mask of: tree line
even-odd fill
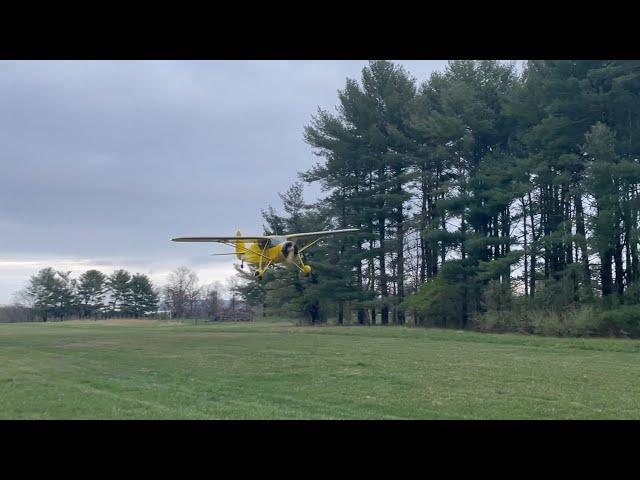
[[[405,324],[409,316],[414,324],[466,328],[536,329],[533,312],[568,324],[578,310],[583,316],[574,320],[595,329],[609,323],[621,331],[640,321],[637,305],[640,301],[640,259],[638,253],[638,224],[640,208],[640,61],[528,61],[520,72],[512,62],[452,60],[444,72],[436,72],[419,84],[403,67],[387,61],[371,61],[359,79],[347,79],[334,112],[319,109],[305,128],[304,138],[320,159],[313,168],[300,173],[300,180],[282,195],[283,214],[270,207],[263,213],[265,234],[352,227],[362,229],[357,235],[327,240],[321,247],[307,250],[308,261],[316,268],[309,282],[292,270],[275,269],[262,284],[240,269],[245,299],[277,312],[300,313],[315,323],[334,316],[338,324],[348,321],[364,324]],[[324,193],[318,203],[306,204],[303,197],[303,183],[319,183]]]
[[[0,313],[0,321],[42,321],[71,319],[138,318],[151,315],[163,314],[172,318],[188,318],[233,319],[243,312],[243,306],[235,290],[236,281],[230,281],[228,290],[231,297],[227,306],[223,305],[222,294],[224,289],[220,284],[201,285],[195,272],[185,267],[179,267],[168,275],[166,284],[160,288],[155,287],[148,276],[138,273],[132,274],[122,268],[107,275],[94,269],[84,272],[77,278],[72,278],[70,271],[61,271],[48,267],[41,270],[30,278],[25,288],[18,293],[14,305],[3,307]]]
[[[19,295],[21,303],[29,307],[35,317],[45,322],[54,319],[61,320],[72,317],[80,318],[139,317],[158,310],[159,292],[154,288],[150,279],[144,274],[132,274],[125,270],[119,269],[108,275],[94,269],[84,272],[77,278],[71,278],[71,271],[59,271],[47,266],[31,277],[26,287]]]

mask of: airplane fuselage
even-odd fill
[[[242,242],[236,242],[236,257],[244,262],[259,265],[256,274],[261,277],[265,269],[274,264],[289,264],[296,265],[306,274],[310,273],[311,269],[309,266],[304,264],[299,254],[299,250],[296,242],[289,240],[281,236],[272,236],[265,242],[246,243]]]
[[[248,263],[256,264],[270,260],[273,263],[283,263],[288,260],[283,253],[283,244],[272,245],[270,241],[266,248],[264,244],[258,243],[238,243],[236,246],[236,254],[238,259],[241,259]]]

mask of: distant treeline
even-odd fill
[[[31,277],[25,289],[19,293],[18,305],[13,307],[29,308],[34,318],[44,321],[55,320],[62,320],[66,318],[83,318],[138,317],[158,310],[159,293],[154,288],[149,278],[143,274],[131,274],[125,270],[119,269],[108,275],[94,269],[85,272],[77,278],[71,278],[71,272],[59,271],[49,267],[41,270]]]
[[[638,254],[640,201],[640,61],[529,61],[520,73],[512,63],[485,61],[450,61],[448,68],[419,83],[400,66],[387,61],[371,61],[359,80],[349,79],[338,95],[337,113],[320,109],[305,129],[304,137],[320,158],[316,166],[300,175],[302,182],[321,184],[325,195],[314,205],[304,204],[301,182],[282,195],[284,215],[271,208],[264,212],[266,234],[353,227],[363,230],[359,234],[330,240],[305,252],[315,272],[309,282],[292,270],[280,269],[267,275],[263,284],[239,269],[246,282],[242,295],[248,302],[265,305],[270,311],[300,313],[316,324],[333,316],[338,322],[432,325],[446,327],[560,333],[640,333],[640,258]]]
[[[41,270],[30,278],[26,287],[18,293],[14,305],[0,307],[0,322],[45,321],[71,319],[92,319],[138,317],[160,314],[177,318],[190,318],[233,319],[242,313],[244,318],[248,315],[243,310],[232,283],[230,290],[231,298],[227,306],[223,306],[221,298],[221,287],[217,285],[201,286],[196,273],[185,267],[180,267],[169,274],[167,284],[161,288],[156,288],[147,276],[139,273],[132,274],[122,268],[108,275],[94,269],[84,272],[77,278],[71,278],[71,272],[59,271],[49,267]]]

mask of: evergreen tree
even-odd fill
[[[130,294],[130,301],[126,308],[126,310],[136,318],[156,311],[158,307],[158,294],[154,289],[151,281],[145,274],[134,274],[129,282]]]
[[[123,316],[129,314],[132,300],[131,279],[131,274],[123,269],[120,269],[113,272],[107,279],[107,283],[110,295],[109,310],[111,315]]]
[[[310,280],[313,280],[316,274],[312,273],[310,278],[303,277],[297,269],[279,265],[274,267],[263,280],[264,285],[253,289],[263,294],[264,306],[274,312],[290,316],[302,315],[313,323],[320,322],[322,315],[317,298],[310,297],[306,292]],[[289,215],[285,217],[277,214],[274,209],[270,209],[270,213],[266,216],[265,234],[273,234],[275,228],[280,227],[284,229],[283,233],[320,230],[317,217],[311,211],[310,207],[304,203],[302,185],[297,183],[280,196],[285,212]],[[314,257],[313,252],[305,256],[310,262]],[[248,291],[245,286],[244,293]]]
[[[255,267],[246,265],[242,267],[234,265],[239,281],[237,291],[240,296],[246,304],[252,307],[262,309],[262,316],[266,316],[266,293],[265,284],[271,277],[271,273],[268,269],[265,273],[262,282],[255,275]]]
[[[56,272],[51,267],[40,270],[37,274],[32,276],[26,288],[25,292],[32,304],[36,314],[45,322],[52,318],[62,319],[73,312],[74,302],[74,296],[68,276],[67,272]]]
[[[638,301],[640,262],[638,251],[640,208],[640,61],[529,61],[520,75],[508,62],[463,60],[450,62],[444,73],[433,73],[416,91],[415,82],[401,67],[385,61],[370,62],[358,80],[348,79],[339,94],[336,114],[319,109],[305,129],[304,138],[321,160],[300,177],[306,182],[320,182],[324,195],[316,205],[304,205],[299,184],[281,196],[286,214],[280,217],[272,207],[264,213],[267,234],[323,228],[360,228],[358,235],[332,239],[307,252],[316,267],[312,281],[304,284],[293,271],[276,269],[264,286],[253,285],[252,295],[266,305],[319,318],[333,316],[342,324],[354,309],[358,323],[404,323],[404,306],[416,315],[416,323],[463,327],[487,309],[507,310],[520,303],[561,312],[602,296],[606,304]]]
[[[338,117],[321,110],[305,130],[305,138],[327,162],[306,173],[303,178],[308,181],[321,181],[325,190],[334,190],[328,198],[339,225],[361,228],[363,233],[358,240],[354,260],[362,262],[356,268],[356,281],[359,290],[369,290],[379,301],[369,304],[373,309],[371,319],[375,321],[375,303],[380,306],[382,324],[389,323],[389,308],[394,302],[389,296],[391,282],[395,283],[394,289],[402,299],[404,293],[404,250],[405,220],[404,205],[410,195],[403,187],[406,182],[411,140],[407,135],[409,111],[415,94],[415,82],[403,68],[386,61],[374,61],[362,70],[361,84],[349,78],[339,96],[340,104]],[[395,254],[395,272],[389,272],[390,262]],[[358,313],[359,322],[364,323],[364,313],[361,309]],[[403,315],[400,311],[397,320],[403,322]],[[389,240],[393,231],[396,235]]]
[[[81,317],[96,317],[106,310],[107,278],[103,273],[97,270],[90,270],[85,272],[79,277],[78,292],[79,313]]]

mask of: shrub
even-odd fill
[[[489,311],[484,314],[474,318],[473,327],[478,330],[489,332],[512,332],[538,334],[548,336],[591,336],[604,332],[601,319],[594,309],[590,306],[574,309],[569,309],[563,312],[549,311],[527,308],[529,306],[523,304],[519,308],[512,311]]]
[[[602,320],[598,312],[593,306],[588,305],[581,308],[570,311],[566,317],[565,323],[568,325],[567,335],[588,336],[596,335],[604,333],[602,326]]]
[[[591,306],[586,306],[581,308],[570,309],[562,313],[552,312],[545,313],[541,312],[533,318],[533,329],[535,333],[551,336],[591,336],[602,332],[601,321],[598,315]]]
[[[610,310],[604,310],[600,315],[603,326],[609,334],[629,336],[635,337],[640,336],[640,305],[624,305]]]
[[[512,293],[510,287],[495,280],[490,280],[485,287],[481,296],[481,301],[482,307],[489,311],[504,311],[512,309]]]
[[[635,305],[640,304],[640,282],[635,282],[628,286],[624,294],[624,303],[628,305]]]
[[[544,310],[552,310],[556,312],[561,312],[571,308],[575,308],[584,301],[580,297],[582,292],[578,282],[575,267],[571,267],[558,278],[551,278],[537,282],[537,289],[534,301],[537,308]]]
[[[434,280],[423,284],[417,292],[406,299],[402,306],[406,309],[415,311],[423,324],[445,327],[450,326],[458,326],[462,315],[461,306],[463,301],[461,287],[449,284],[439,277]]]
[[[473,317],[471,325],[473,329],[485,332],[496,332],[501,333],[510,332],[533,333],[529,328],[529,322],[526,316],[516,311],[507,311],[489,310],[483,314],[479,314]]]

